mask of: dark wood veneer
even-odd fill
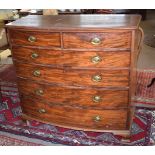
[[[96,31],[102,31],[106,29],[116,29],[121,30],[125,29],[134,30],[138,28],[140,23],[141,17],[140,15],[73,15],[63,15],[55,16],[47,15],[49,16],[33,15],[29,15],[6,25],[9,29],[14,29],[16,28],[29,30],[34,31],[35,28],[35,30],[44,31],[42,30],[49,31],[62,31],[67,30],[65,31],[80,30],[88,31],[92,29]]]
[[[25,96],[28,96],[43,100],[45,100],[48,102],[55,104],[61,104],[71,106],[84,107],[89,107],[101,109],[116,108],[127,108],[128,104],[128,90],[104,90],[91,88],[89,89],[74,87],[75,88],[70,88],[59,86],[50,86],[46,84],[41,84],[31,81],[31,82],[27,80],[23,79],[18,79],[18,87],[21,94]],[[98,102],[93,102],[94,96],[98,96],[102,99]],[[36,94],[39,90],[43,91],[43,94]]]
[[[41,102],[38,100],[37,102],[33,100],[29,99],[24,100],[23,98],[22,103],[23,112],[28,115],[32,117],[37,119],[37,118],[45,121],[63,126],[64,125],[69,127],[71,126],[74,128],[78,127],[91,130],[95,129],[102,130],[106,129],[110,130],[112,129],[113,130],[122,129],[122,130],[126,129],[126,125],[127,111],[125,110],[95,110],[83,109],[71,107],[56,106],[45,104]],[[97,122],[93,120],[95,119],[93,118],[97,116],[101,116],[101,120]],[[39,109],[45,109],[46,113],[39,113]]]
[[[53,33],[43,32],[39,32],[41,33],[35,32],[31,32],[23,30],[21,31],[14,30],[10,30],[9,33],[11,40],[12,45],[16,44],[19,45],[37,46],[55,47],[61,47],[60,40],[60,35],[59,33],[51,32]],[[36,37],[36,41],[34,42],[27,41],[29,40],[27,39],[31,36]]]
[[[45,66],[26,64],[20,63],[16,61],[14,63],[16,67],[16,72],[18,77],[23,77],[28,78],[30,79],[44,82],[55,83],[70,85],[77,86],[98,86],[103,87],[107,86],[120,87],[127,87],[129,84],[129,70],[111,70],[97,69],[99,70],[93,69],[72,69],[65,67],[62,69],[55,68],[49,67],[43,67]],[[93,81],[92,78],[97,75],[101,76],[102,80],[98,82]],[[35,76],[33,75],[35,71],[40,71],[40,75],[39,76]],[[24,71],[23,69],[24,67]]]
[[[130,63],[130,52],[126,51],[107,51],[102,51],[98,52],[92,51],[69,51],[55,50],[31,48],[16,47],[12,47],[12,52],[14,56],[13,58],[17,60],[28,62],[32,62],[38,64],[54,65],[61,66],[80,67],[86,67],[103,68],[109,67],[114,68],[125,67],[129,67]],[[96,56],[98,56],[102,59],[101,60],[100,62],[95,64],[95,63],[92,62],[92,58]],[[34,53],[38,54],[38,57],[36,58],[32,58],[32,54]]]
[[[99,33],[63,33],[64,47],[65,48],[93,48],[123,48],[130,49],[131,45],[131,32],[130,32],[126,31],[128,32],[110,33],[103,33],[105,32]],[[99,38],[101,41],[102,42],[98,45],[93,45],[91,42],[92,39],[96,37]]]
[[[23,114],[27,119],[33,119],[55,125],[76,129],[95,131],[115,130],[119,131],[123,134],[122,130],[129,130],[131,126],[134,109],[132,104],[132,97],[134,97],[136,88],[136,64],[142,40],[142,31],[139,27],[140,15],[63,15],[61,16],[28,16],[6,25],[7,30],[17,74],[18,80],[18,86],[21,98]],[[95,77],[99,82],[94,81],[94,75]],[[31,36],[32,40],[28,40]],[[95,101],[93,96],[96,96]]]

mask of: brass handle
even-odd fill
[[[92,39],[91,42],[93,45],[99,45],[101,42],[100,38],[95,37],[95,38]]]
[[[35,70],[33,73],[34,76],[40,76],[41,74],[40,70]]]
[[[42,89],[39,89],[35,91],[36,95],[43,95],[44,93]]]
[[[96,82],[100,82],[102,79],[101,75],[94,75],[92,78],[92,80]]]
[[[38,112],[41,113],[46,113],[46,110],[44,109],[39,109]]]
[[[91,62],[95,64],[96,64],[102,61],[102,58],[99,56],[95,56],[91,58]]]
[[[35,59],[36,58],[39,56],[37,53],[32,53],[31,56],[31,58]]]
[[[101,102],[102,100],[103,99],[99,96],[93,96],[93,101],[97,103],[97,102]]]
[[[35,42],[36,41],[36,37],[32,36],[29,36],[28,39],[29,42]]]
[[[93,121],[98,122],[101,120],[101,117],[98,115],[93,117]]]

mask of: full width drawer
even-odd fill
[[[76,48],[80,49],[85,48],[93,49],[98,48],[123,48],[130,49],[131,47],[131,32],[125,31],[123,32],[113,32],[95,33],[75,33],[70,32],[66,33],[63,33],[63,44],[64,48],[68,49],[72,48]]]
[[[90,51],[92,52],[84,51],[86,52],[72,51],[66,51],[38,49],[27,48],[19,47],[13,47],[12,50],[14,59],[25,61],[27,62],[31,62],[39,64],[43,64],[54,65],[63,66],[82,67],[129,67],[130,61],[130,52],[125,51],[109,52],[101,51],[103,52],[96,52]]]
[[[39,81],[44,82],[61,84],[65,85],[80,86],[96,86],[103,87],[110,86],[114,87],[119,86],[121,87],[130,85],[129,84],[129,70],[113,70],[93,69],[90,70],[86,69],[75,69],[63,68],[61,69],[49,67],[40,66],[40,65],[23,64],[16,61],[15,63],[17,76],[22,77],[28,78],[30,79]]]
[[[43,100],[52,104],[59,104],[71,106],[80,107],[92,107],[98,109],[118,108],[121,107],[127,107],[128,101],[128,90],[114,90],[96,89],[88,88],[86,89],[74,87],[71,88],[59,86],[55,86],[46,84],[40,84],[33,81],[21,79],[19,77],[18,82],[18,88],[21,94],[25,96],[33,97],[38,99]]]
[[[31,46],[35,46],[52,47],[59,47],[61,46],[60,41],[60,35],[59,33],[43,32],[32,32],[28,31],[14,30],[9,30],[9,35],[11,43],[14,44],[24,46],[26,45]]]
[[[112,130],[126,130],[127,116],[128,111],[126,110],[96,110],[92,109],[92,110],[76,108],[72,107],[58,106],[49,105],[42,102],[41,103],[39,99],[35,101],[30,99],[22,98],[21,103],[22,101],[22,105],[23,113],[33,118],[41,121],[46,122],[57,125],[72,128],[91,130],[101,130],[105,129]]]

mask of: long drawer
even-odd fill
[[[107,52],[103,51],[99,52],[87,51],[82,52],[78,51],[60,51],[56,50],[40,49],[17,47],[13,47],[12,50],[14,58],[15,59],[24,61],[32,63],[30,62],[33,62],[39,64],[43,64],[54,65],[63,66],[82,67],[107,67],[129,67],[130,61],[130,52],[125,51],[121,51],[111,52],[113,51]]]
[[[85,108],[86,107],[92,107],[96,109],[101,109],[120,108],[126,108],[128,103],[128,90],[116,90],[96,89],[88,89],[73,87],[66,87],[56,86],[44,84],[40,84],[34,81],[26,80],[18,78],[18,88],[21,94],[28,97],[28,96],[42,100],[44,100],[49,103],[54,104],[66,105],[68,106],[81,107]]]
[[[68,49],[75,48],[79,49],[86,48],[94,49],[101,48],[99,49],[108,48],[116,48],[114,49],[123,48],[130,49],[131,47],[131,32],[127,31],[123,31],[125,32],[112,32],[94,33],[87,33],[73,32],[63,33],[63,44],[64,48]]]
[[[63,68],[61,69],[44,66],[37,65],[27,64],[20,63],[16,61],[14,63],[16,67],[16,72],[18,77],[22,77],[43,82],[52,83],[56,83],[65,85],[80,86],[91,86],[104,87],[108,86],[115,87],[128,87],[129,83],[129,70],[114,70],[94,69],[79,69]]]
[[[29,31],[13,30],[9,30],[9,35],[11,39],[12,40],[10,40],[13,45],[16,44],[16,45],[27,46],[35,46],[52,47],[59,47],[60,49],[61,45],[60,40],[60,35],[59,33],[51,32],[36,32],[32,31],[34,32]]]
[[[76,108],[72,107],[57,106],[49,105],[43,103],[38,100],[34,101],[34,100],[22,98],[22,105],[23,113],[35,119],[57,125],[72,128],[79,128],[93,130],[93,129],[97,130],[102,130],[106,129],[111,130],[125,130],[126,128],[127,115],[128,111],[126,110],[96,110],[92,109],[92,110]]]

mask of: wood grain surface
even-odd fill
[[[46,30],[51,31],[56,31],[56,30],[60,31],[65,30],[69,31],[74,30],[80,30],[87,31],[90,29],[92,29],[96,31],[100,31],[108,29],[121,29],[119,30],[126,29],[130,29],[130,30],[139,28],[138,27],[140,22],[141,16],[136,14],[136,15],[119,14],[111,15],[106,14],[104,15],[60,15],[56,16],[46,15],[47,16],[41,15],[31,15],[21,18],[20,19],[6,25],[6,27],[10,28],[18,28],[18,29],[22,28],[33,31],[34,29],[37,30],[42,31]]]
[[[18,77],[23,77],[28,78],[34,80],[50,83],[56,83],[64,85],[81,86],[90,86],[107,87],[111,86],[112,87],[128,87],[129,83],[129,70],[113,70],[93,69],[71,69],[66,67],[61,69],[44,66],[37,65],[27,64],[20,63],[16,61],[14,63],[16,67],[16,72]],[[102,78],[100,82],[93,81],[93,78],[98,75]],[[34,72],[39,70],[40,74],[39,76],[34,76]]]
[[[60,41],[60,34],[58,33],[52,32],[54,33],[44,32],[40,32],[40,33],[33,31],[35,32],[31,32],[22,30],[23,31],[17,30],[9,30],[9,34],[11,39],[10,40],[12,44],[15,44],[23,46],[25,45],[30,46],[35,46],[52,47],[59,47],[61,46]],[[28,38],[31,36],[32,36],[36,38],[36,40],[37,41],[33,42],[28,41]]]
[[[128,102],[128,90],[118,90],[97,89],[87,88],[88,89],[83,88],[79,88],[75,87],[71,88],[66,87],[43,84],[37,83],[36,81],[32,81],[18,78],[18,88],[21,94],[28,97],[33,98],[31,97],[36,98],[40,100],[43,100],[51,104],[55,104],[71,106],[85,108],[89,108],[93,107],[93,109],[112,109],[123,108],[127,108]],[[100,100],[98,102],[94,101],[94,96],[99,96]],[[42,94],[38,93],[41,90],[43,92]]]
[[[131,32],[127,31],[128,32],[124,32],[106,33],[78,33],[80,32],[76,33],[63,33],[63,47],[67,49],[70,48],[92,48],[90,49],[97,48],[102,48],[100,49],[107,48],[123,48],[130,49],[131,45]],[[98,45],[93,45],[91,42],[93,38],[99,38],[101,41],[102,42]]]
[[[102,51],[98,52],[90,51],[72,51],[52,50],[46,49],[28,48],[24,47],[13,46],[12,50],[13,56],[13,58],[21,61],[37,63],[38,64],[42,64],[59,66],[63,66],[80,67],[85,67],[104,68],[109,67],[109,68],[129,67],[130,63],[130,52],[126,51],[118,51],[114,52],[110,51]],[[92,61],[94,57],[99,56],[101,60],[97,63],[93,63]],[[35,58],[31,58],[34,53],[38,55],[39,56]]]
[[[49,105],[43,103],[39,101],[40,100],[36,101],[30,99],[26,99],[26,101],[23,97],[22,102],[22,107],[24,114],[28,115],[41,121],[47,121],[52,124],[53,123],[63,126],[62,125],[68,126],[69,128],[73,128],[75,127],[83,129],[90,129],[88,130],[98,129],[105,130],[103,129],[114,130],[122,130],[127,129],[126,126],[127,114],[127,110],[96,110],[92,109],[92,110],[76,108],[72,107],[57,106]],[[40,109],[44,109],[46,113],[39,113]],[[97,116],[101,119],[97,121],[94,120]]]
[[[6,25],[9,43],[11,47],[13,59],[18,79],[18,85],[23,113],[29,119],[34,119],[38,121],[69,128],[92,131],[128,130],[131,126],[134,112],[134,108],[132,108],[132,98],[135,94],[136,84],[136,66],[139,50],[139,40],[143,37],[139,35],[139,24],[141,17],[137,15],[63,15],[61,16],[28,16],[15,21]]]

